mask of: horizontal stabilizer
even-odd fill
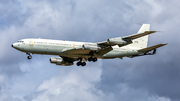
[[[138,52],[147,52],[157,48],[161,47],[165,45],[167,45],[167,43],[163,43],[165,44],[160,44],[153,46],[142,49],[138,50]]]
[[[158,31],[145,31],[144,33],[140,33],[127,36],[121,38],[124,39],[136,39],[150,34],[157,32]]]

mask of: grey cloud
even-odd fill
[[[144,60],[138,59],[136,60],[132,59],[133,63],[132,61],[130,65],[129,62],[129,61],[124,60],[117,64],[115,65],[117,66],[108,66],[110,67],[105,66],[105,70],[104,68],[102,74],[101,78],[101,82],[97,85],[97,87],[105,92],[110,93],[108,92],[117,93],[122,89],[118,89],[118,86],[122,83],[128,84],[131,87],[135,89],[144,89],[148,91],[148,92],[152,94],[156,94],[160,96],[165,96],[170,98],[173,100],[178,100],[179,98],[179,89],[178,85],[180,84],[179,79],[179,66],[176,61],[172,60],[173,61],[164,61],[163,59],[152,56],[154,57],[151,57],[149,56],[148,58],[144,58]],[[115,61],[111,63],[116,63],[119,61]],[[180,58],[173,57],[173,58],[178,59]],[[158,61],[156,60],[157,58],[158,60]],[[107,64],[105,63],[104,63],[105,65]]]
[[[3,101],[23,101],[21,99],[12,97],[9,93],[0,93],[0,100]]]
[[[104,91],[100,89],[94,88],[94,82],[98,82],[99,80],[98,78],[100,77],[101,73],[99,72],[100,68],[94,67],[92,68],[87,68],[83,70],[82,69],[70,70],[70,72],[65,74],[54,77],[50,79],[46,80],[41,84],[39,86],[36,90],[36,92],[35,92],[30,95],[25,97],[28,101],[35,100],[43,100],[50,99],[56,101],[61,100],[65,100],[70,101],[75,100],[82,101],[86,99],[87,100],[92,101],[90,100],[97,101],[105,101],[103,100],[110,101],[117,101],[120,99],[124,101],[142,101],[146,99],[148,101],[169,101],[169,98],[164,97],[160,97],[156,95],[149,95],[146,91],[139,89],[134,89],[130,87],[125,84],[121,83],[120,85],[116,86],[117,91],[115,92],[104,92]],[[83,75],[78,73],[80,72],[81,73],[88,70],[91,73],[86,73],[82,76]],[[93,75],[93,79],[87,79],[87,77],[92,77]],[[113,85],[112,85],[110,86],[115,86]]]
[[[1,74],[4,74],[10,77],[13,77],[13,75],[21,75],[22,73],[18,65],[13,64],[11,65],[0,65],[1,66],[0,71]]]
[[[13,25],[15,25],[22,26],[23,24],[23,23],[27,17],[27,12],[26,14],[22,14],[24,13],[20,10],[18,9],[21,9],[19,2],[16,0],[3,0],[5,1],[1,1],[0,4],[1,5],[0,8],[1,8],[0,11],[1,17],[0,15],[1,22],[0,20],[1,25],[0,29],[1,27],[1,31],[2,30],[7,27],[9,27]],[[31,13],[29,12],[28,12],[29,14]],[[13,9],[8,9],[11,8]]]
[[[98,1],[96,0],[87,1],[79,0],[56,0],[50,1],[46,0],[32,1],[28,0],[24,1],[7,1],[4,0],[0,2],[1,6],[0,15],[0,38],[1,42],[0,45],[3,49],[0,54],[0,72],[4,76],[8,77],[8,83],[12,83],[11,88],[16,92],[26,93],[25,100],[38,99],[38,97],[43,96],[55,100],[60,99],[59,96],[53,93],[56,89],[63,88],[66,92],[69,88],[65,86],[59,86],[66,82],[61,78],[65,77],[73,83],[77,81],[86,83],[78,83],[75,87],[73,84],[69,85],[70,89],[72,87],[76,88],[73,93],[79,99],[82,92],[88,95],[83,98],[93,98],[98,101],[103,100],[117,100],[121,99],[124,101],[130,101],[134,99],[138,101],[144,100],[153,101],[175,101],[180,99],[178,95],[180,90],[178,89],[179,81],[179,66],[178,62],[179,58],[178,54],[179,50],[178,44],[179,42],[178,38],[179,26],[179,16],[178,12],[179,6],[179,1],[172,1],[170,2],[158,0],[159,1],[152,0],[146,1],[139,0],[135,1],[131,0],[124,1],[114,0],[113,1],[103,0]],[[80,41],[87,41],[96,42],[105,40],[112,37],[124,36],[136,33],[140,27],[134,23],[150,23],[153,30],[158,30],[166,32],[164,33],[156,33],[150,36],[149,41],[149,45],[152,45],[164,42],[168,42],[169,44],[159,49],[156,55],[131,59],[126,58],[123,60],[118,59],[110,60],[103,60],[103,64],[97,66],[91,63],[85,69],[76,67],[77,66],[69,67],[59,67],[50,64],[48,60],[51,56],[42,56],[36,55],[33,57],[34,61],[30,61],[26,60],[26,55],[11,48],[11,44],[16,41],[23,38],[41,38],[60,39]],[[34,83],[27,85],[37,90],[36,85],[42,86],[43,85],[49,87],[47,91],[35,91],[27,89],[28,91],[18,91],[17,81],[12,81],[17,78],[22,85],[22,87],[26,87],[26,79],[29,77]],[[101,73],[97,73],[99,77],[96,82],[91,79],[95,76],[90,73],[96,72],[97,68],[101,70]],[[80,80],[76,78],[73,80],[64,74],[70,75],[71,73],[79,76]],[[78,87],[85,86],[89,84],[88,90],[77,89]],[[26,64],[24,72],[19,64],[21,64]],[[55,71],[62,75],[62,77],[53,74]],[[25,70],[31,66],[32,71]],[[55,78],[52,82],[53,87],[49,85],[54,77]],[[69,98],[68,92],[64,99]],[[89,76],[86,78],[81,78],[81,76]],[[48,81],[46,82],[40,83],[45,79]],[[101,60],[96,64],[102,64]],[[34,63],[38,61],[41,65]],[[40,67],[37,69],[33,69],[33,67]],[[40,76],[37,72],[42,73]],[[43,63],[47,61],[47,65]],[[88,72],[88,68],[92,68]],[[49,75],[47,71],[51,71]],[[79,91],[81,93],[74,93]],[[84,74],[85,71],[88,74]],[[38,79],[32,79],[33,77]]]

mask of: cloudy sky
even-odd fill
[[[180,69],[179,62],[180,58],[179,54],[180,46],[179,48],[180,39],[179,41],[180,13],[179,0],[174,0],[170,1],[164,0],[0,0],[0,72],[0,101],[120,101],[180,101]],[[108,60],[100,60],[95,63],[87,63],[87,67],[77,67],[76,65],[68,67],[62,66],[57,66],[49,62],[49,58],[53,56],[33,55],[33,60],[27,60],[27,55],[12,48],[10,45],[20,39],[27,38],[37,38],[58,39],[78,41],[82,41],[97,42],[106,40],[113,37],[124,36],[136,33],[141,26],[135,23],[147,23],[151,24],[151,30],[163,31],[163,32],[150,35],[149,40],[149,46],[161,43],[168,43],[168,45],[158,49],[157,54],[152,56],[141,57],[130,59],[129,58]]]

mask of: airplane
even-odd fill
[[[158,31],[150,31],[150,24],[142,24],[142,25],[138,32],[135,34],[123,37],[120,37],[110,38],[105,41],[95,43],[85,42],[78,42],[72,41],[58,40],[31,38],[19,40],[16,43],[12,44],[12,47],[18,50],[27,54],[29,56],[26,58],[31,59],[32,57],[31,53],[32,54],[53,55],[57,55],[60,57],[52,57],[50,58],[50,62],[57,65],[69,66],[74,65],[74,62],[77,61],[77,66],[85,66],[87,61],[92,62],[90,61],[95,62],[99,59],[111,59],[118,58],[122,59],[125,57],[133,58],[136,57],[148,55],[153,55],[156,53],[156,49],[165,45],[167,45],[167,43],[160,44],[149,47],[147,47],[148,43],[148,35],[156,32]]]

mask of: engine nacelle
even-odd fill
[[[50,60],[50,62],[55,64],[58,65],[68,66],[73,65],[73,62],[65,61],[64,62],[63,58],[59,57],[51,57]]]
[[[89,50],[96,51],[101,49],[97,44],[93,44],[89,43],[90,44],[85,44],[81,47],[85,50]]]
[[[116,38],[112,38],[107,40],[107,42],[111,44],[122,45],[127,44],[127,41],[124,40],[120,37]]]

